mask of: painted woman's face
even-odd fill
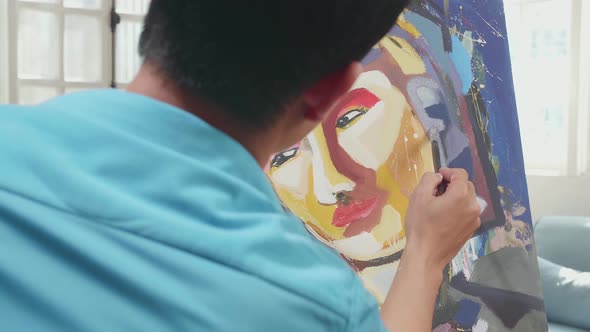
[[[299,144],[277,154],[271,161],[269,176],[280,198],[289,209],[302,219],[311,230],[344,255],[352,259],[365,261],[386,256],[400,251],[405,245],[404,221],[410,195],[424,172],[432,170],[433,166],[430,142],[423,127],[414,114],[405,86],[409,78],[425,75],[425,64],[406,40],[388,36],[380,45],[380,56],[370,63],[349,92],[340,100],[336,110],[320,125]],[[391,81],[392,76],[396,78],[396,82]]]

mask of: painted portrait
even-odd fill
[[[364,70],[350,91],[338,102],[334,111],[300,143],[276,154],[267,167],[268,176],[285,207],[299,217],[312,234],[339,253],[359,275],[368,290],[382,303],[394,278],[405,244],[404,222],[411,194],[424,173],[436,171],[437,165],[465,169],[474,183],[481,210],[482,226],[447,268],[438,298],[433,328],[438,331],[463,331],[477,328],[481,331],[538,331],[546,329],[525,183],[515,106],[502,5],[502,1],[435,1],[419,0],[412,3],[385,37],[373,48],[362,62]],[[514,306],[509,313],[495,305],[496,300]],[[499,145],[510,136],[519,141],[509,145]]]

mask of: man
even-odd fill
[[[480,210],[465,171],[446,169],[439,174],[426,173],[414,192],[406,216],[407,243],[396,278],[381,310],[357,277],[335,253],[308,234],[296,218],[284,212],[262,169],[272,154],[295,144],[331,113],[331,107],[349,90],[362,70],[358,61],[391,27],[407,1],[300,1],[296,2],[153,0],[141,35],[140,52],[146,61],[127,91],[97,91],[64,96],[34,107],[3,106],[0,115],[2,173],[0,177],[0,301],[3,329],[10,331],[419,331],[430,331],[434,304],[444,267],[478,227]],[[434,193],[444,177],[449,183],[447,193],[437,198]]]

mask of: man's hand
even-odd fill
[[[407,242],[406,251],[416,259],[420,259],[441,271],[452,259],[467,241],[480,226],[480,217],[481,210],[476,198],[474,186],[468,179],[468,173],[462,169],[441,169],[441,174],[428,173],[424,175],[420,183],[412,195],[406,219],[406,232]],[[439,197],[436,196],[437,187],[443,179],[448,182],[446,192]]]
[[[424,175],[412,196],[406,218],[406,230],[407,244],[393,283],[382,308],[382,318],[389,331],[402,332],[430,332],[432,328],[432,320],[437,293],[441,283],[443,270],[466,242],[480,226],[479,216],[481,212],[476,196],[473,184],[469,182],[467,172],[461,169],[441,169],[441,174],[431,173]],[[448,182],[447,191],[438,197],[437,190],[443,179]]]

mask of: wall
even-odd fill
[[[527,176],[531,207],[534,221],[543,216],[556,215],[565,215],[590,216],[590,177],[535,176]]]

